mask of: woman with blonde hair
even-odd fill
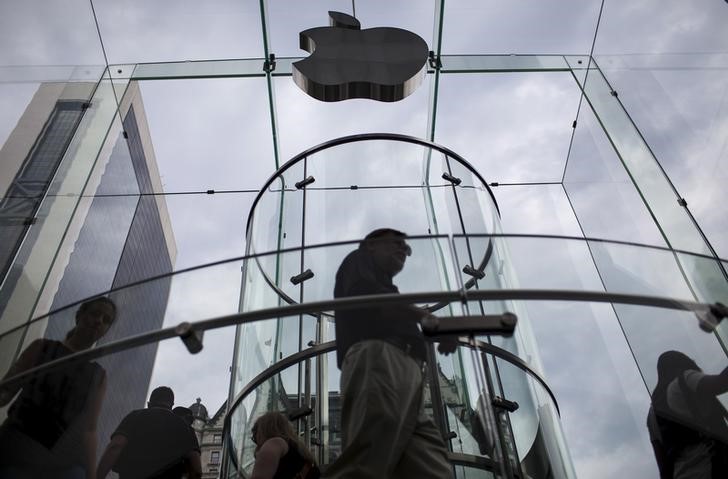
[[[273,411],[262,415],[255,422],[252,429],[252,440],[256,445],[254,466],[251,479],[316,479],[320,477],[320,472],[311,453],[299,439],[291,423],[285,415],[279,412]]]

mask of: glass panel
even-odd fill
[[[101,156],[101,162],[96,162],[103,144],[110,150],[116,137],[112,134],[109,142],[105,142],[117,109],[109,81],[102,81],[94,92],[89,106],[85,111],[68,145],[58,145],[63,158],[57,166],[53,180],[44,192],[45,197],[35,215],[36,221],[28,230],[15,262],[12,277],[2,285],[3,317],[0,321],[4,326],[13,326],[29,319],[33,310],[39,305],[41,311],[48,307],[48,290],[41,298],[38,293],[46,286],[54,285],[60,272],[52,269],[54,262],[60,258],[59,269],[70,250],[58,247],[72,240],[66,235],[70,226],[73,235],[80,222],[74,214],[78,212],[80,197],[83,191],[89,191],[96,186],[101,173],[97,169],[89,182],[89,175],[96,164],[103,165],[108,158],[108,153]],[[55,103],[58,98],[83,98],[93,92],[94,85],[77,83],[68,85],[59,85],[60,91],[51,86],[43,90],[42,103]],[[117,133],[120,127],[118,122],[112,125]],[[44,161],[48,159],[48,155],[43,155]],[[46,163],[37,163],[38,168]],[[51,145],[51,141],[43,145]]]
[[[578,236],[582,236],[581,224],[571,208],[571,204],[561,185],[526,185],[524,186],[511,186],[495,187],[493,190],[502,214],[500,218],[502,231],[508,234],[532,234]]]
[[[709,374],[723,369],[726,360],[714,336],[701,332],[692,313],[634,306],[579,303],[520,301],[500,304],[519,315],[517,333],[511,341],[492,337],[492,342],[512,351],[538,371],[543,370],[561,404],[566,435],[579,474],[593,473],[598,457],[615,457],[609,471],[650,476],[655,471],[644,421],[650,402],[645,390],[654,388],[657,356],[666,350],[678,350],[692,357]],[[177,274],[118,290],[110,294],[116,305],[116,320],[99,345],[184,322],[232,314],[240,309],[241,261],[235,261]],[[123,414],[144,404],[149,384],[169,384],[190,400],[200,391],[187,380],[190,371],[204,371],[206,396],[219,402],[225,395],[220,385],[227,382],[227,372],[213,365],[228,362],[230,356],[220,356],[220,351],[230,351],[231,332],[222,330],[206,333],[203,353],[193,358],[208,358],[187,368],[184,358],[192,358],[177,340],[154,346],[145,346],[129,356],[112,356],[102,361],[118,389],[134,374],[134,394],[115,405],[118,415],[101,423],[107,438]],[[500,360],[495,392],[517,400],[521,406],[510,421],[521,463],[528,469],[542,467],[535,457],[562,458],[559,467],[568,470],[567,458],[549,448],[560,443],[547,397],[534,382],[521,382],[519,370],[507,374]],[[671,252],[618,244],[589,243],[607,290],[654,294],[681,296],[680,274],[667,269]],[[298,315],[245,324],[239,331],[233,395],[257,373],[298,348]],[[478,395],[469,380],[467,359],[454,356],[440,359],[445,382],[448,424],[462,442],[451,443],[462,453],[480,455],[478,434],[471,412],[477,410]],[[590,280],[587,260],[576,258],[572,266],[556,258],[549,274],[540,274],[539,284],[548,288],[598,290],[595,272]],[[23,340],[24,349],[38,338],[62,339],[73,324],[78,304],[36,321]],[[279,305],[279,298],[258,274],[259,268],[249,262],[245,278],[244,312]],[[488,263],[481,288],[515,287],[511,270],[517,268],[504,252],[516,250],[499,237],[494,247],[500,260]],[[329,393],[329,424],[335,425],[337,370],[327,358],[327,368],[311,370],[312,382],[320,370],[328,376],[323,386]],[[290,402],[300,392],[298,366],[281,375],[277,387]],[[440,273],[420,270],[411,279],[404,271],[398,281],[403,293],[418,289],[424,277],[431,281]],[[7,352],[17,345],[22,329],[0,336]],[[412,260],[415,266],[420,242],[432,248],[433,239],[410,239],[414,252]],[[540,241],[550,243],[549,250],[559,251],[554,239],[515,239],[512,243]],[[337,437],[333,429],[326,458],[335,454]],[[631,282],[629,273],[650,278],[644,286]],[[633,453],[629,462],[616,459],[626,448]],[[331,339],[331,325],[327,320],[321,339]],[[246,414],[265,406],[260,402],[245,406]],[[449,264],[445,273],[453,284],[454,267]],[[583,240],[558,240],[562,243],[576,243],[585,248]],[[305,294],[316,292],[312,282],[306,285]],[[484,237],[474,237],[472,245],[484,244]],[[539,422],[536,429],[531,422],[535,410]],[[449,243],[443,238],[437,247],[444,250]],[[423,286],[425,290],[437,289],[437,282]],[[461,314],[458,308],[437,314]],[[317,336],[311,326],[304,338]],[[604,420],[595,422],[596,407]],[[551,436],[535,449],[535,441]],[[621,266],[631,264],[627,277]],[[432,267],[437,261],[426,261],[421,264]],[[490,304],[490,311],[496,312],[498,305]]]
[[[481,179],[452,158],[433,152],[432,160],[428,165],[428,187],[425,191],[426,198],[431,216],[430,221],[432,231],[441,234],[461,234],[465,224],[469,232],[495,233],[498,228],[499,220],[497,208],[488,188]],[[455,179],[450,181],[443,179],[442,175],[449,175]]]
[[[505,73],[461,75],[444,75],[440,77],[437,123],[434,140],[456,151],[478,170],[488,182],[511,183],[560,182],[565,164],[572,133],[571,129],[579,99],[580,91],[571,74],[559,72],[536,72],[527,74]],[[473,92],[473,96],[467,101],[462,100],[463,91]]]
[[[561,70],[565,71],[569,69],[569,65],[565,61],[563,56],[557,55],[550,56],[544,55],[442,55],[441,60],[443,73],[489,71],[493,72],[502,71],[528,71]],[[446,38],[445,45],[448,43]]]
[[[161,184],[152,188],[154,192],[181,192],[215,190],[258,190],[275,169],[270,121],[251,122],[249,118],[269,118],[265,79],[234,79],[150,81],[141,83],[140,88],[144,101],[144,109],[149,127],[151,145],[161,179]]]
[[[318,182],[309,186],[309,190],[325,187],[330,188],[348,188],[352,186],[365,187],[419,187],[422,183],[423,159],[430,149],[423,146],[404,142],[377,140],[374,141],[356,142],[340,145],[334,148],[321,151],[309,157],[307,174],[315,177]]]
[[[410,238],[406,240],[412,249],[412,255],[407,258],[404,269],[395,277],[394,281],[401,293],[425,292],[453,290],[458,287],[454,281],[455,274],[450,255],[447,238]],[[314,278],[305,282],[306,302],[319,301],[333,298],[334,285],[337,271],[346,255],[358,248],[357,242],[336,246],[308,249],[305,254],[306,262],[306,268],[310,268],[315,274]]]
[[[544,376],[558,399],[564,433],[571,457],[578,477],[613,477],[617,474],[633,477],[652,477],[657,475],[645,422],[649,401],[645,385],[611,306],[600,304],[537,301],[524,304],[537,342],[544,369]]]
[[[235,345],[235,351],[248,351],[236,358],[236,362],[233,366],[233,380],[231,386],[231,397],[237,394],[258,373],[280,359],[279,346],[282,331],[282,322],[274,318],[254,323],[247,323],[240,326]],[[245,273],[242,294],[240,301],[240,311],[250,311],[278,305],[280,299],[273,289],[264,286],[264,280],[260,269],[248,263]],[[285,327],[297,332],[298,317],[296,315],[294,327],[294,319],[288,319]]]
[[[307,198],[307,243],[312,244],[331,241],[362,239],[366,234],[378,228],[389,227],[394,228],[414,236],[428,233],[428,225],[422,192],[418,189],[398,188],[389,188],[385,190],[360,188],[356,190],[309,191]],[[366,209],[356,206],[366,204]],[[344,223],[341,218],[347,219]]]
[[[689,208],[719,255],[726,256],[728,249],[728,240],[723,219],[713,201],[719,195],[726,178],[723,166],[727,159],[722,127],[728,119],[728,105],[725,100],[728,90],[720,75],[728,65],[728,56],[724,54],[707,54],[687,53],[685,45],[680,47],[680,55],[658,54],[629,56],[615,55],[599,56],[598,61],[613,88],[618,91],[620,100],[639,129],[641,134],[682,197],[686,199]],[[699,13],[705,21],[701,26],[701,35],[709,37],[711,31],[721,31],[720,25],[728,18],[724,8],[718,9],[711,5]],[[644,42],[645,31],[635,32],[635,41]],[[665,17],[659,16],[652,21],[663,22]],[[655,27],[651,21],[648,29]],[[703,41],[696,37],[694,41]]]
[[[627,114],[616,96],[611,94],[612,89],[598,70],[591,71],[584,89],[591,105],[625,166],[655,217],[670,244],[675,248],[709,255],[708,248],[684,208],[678,204],[677,195],[649,148]]]
[[[591,237],[628,241],[665,246],[665,241],[643,200],[605,133],[588,104],[583,102],[569,154],[569,159],[565,170],[563,184],[585,235]]]
[[[255,193],[217,193],[213,195],[202,194],[186,195],[163,195],[169,215],[170,226],[177,252],[174,266],[176,270],[231,258],[243,256],[246,251],[245,220],[255,197]]]
[[[515,412],[504,414],[515,441],[517,456],[524,474],[531,477],[552,477],[557,478],[576,477],[571,460],[565,447],[565,439],[561,429],[560,420],[556,407],[544,387],[513,365],[505,361],[496,359],[498,379],[504,399],[517,402],[519,407]]]
[[[282,163],[306,149],[335,138],[352,134],[378,132],[397,133],[419,137],[424,137],[427,130],[428,81],[432,76],[428,76],[414,93],[399,102],[389,103],[360,99],[331,103],[321,102],[310,97],[295,85],[291,77],[277,77],[274,81],[280,148]]]
[[[37,88],[38,84],[45,83],[86,82],[97,83],[104,74],[106,69],[105,65],[81,65],[77,66],[71,65],[0,65],[0,83],[3,89],[9,86],[12,87],[17,86],[28,90]],[[9,101],[13,98],[3,98],[3,101]]]
[[[482,425],[482,409],[479,401],[481,393],[478,389],[474,376],[471,354],[467,348],[459,348],[457,352],[449,356],[438,355],[438,372],[439,388],[442,402],[445,407],[447,429],[457,434],[450,442],[450,449],[456,453],[489,456],[493,438],[492,431],[485,430]],[[429,393],[434,389],[428,388]]]
[[[131,77],[137,80],[181,79],[191,77],[223,77],[266,76],[263,67],[264,62],[263,58],[250,58],[252,59],[198,61],[179,63],[149,63],[136,65]],[[117,69],[114,64],[112,71]]]
[[[237,464],[236,469],[247,474],[251,474],[254,461],[253,454],[256,446],[251,441],[251,429],[257,418],[268,411],[279,411],[285,413],[293,412],[298,407],[297,398],[297,386],[286,380],[287,374],[298,369],[299,363],[293,365],[274,375],[258,386],[231,412],[231,423],[230,436],[233,448],[232,453]],[[337,390],[327,390],[330,407],[327,412],[340,419],[340,405],[341,397]],[[294,423],[298,430],[302,430],[305,423],[313,430],[315,436],[320,429],[316,423],[316,417],[312,414]],[[305,445],[313,454],[320,458],[320,446],[317,441]],[[315,408],[318,401],[314,387],[308,407]],[[332,451],[340,449],[340,443],[336,442],[330,443]],[[338,435],[339,429],[334,425],[331,432]],[[302,434],[301,440],[312,437],[308,434]],[[331,353],[322,357],[324,361],[334,354]],[[324,459],[323,464],[329,464],[328,459]]]

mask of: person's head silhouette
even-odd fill
[[[412,254],[411,247],[405,242],[406,234],[400,231],[388,228],[382,228],[370,232],[359,245],[359,249],[365,251],[371,258],[375,266],[383,272],[392,277],[399,273],[403,268],[407,257]]]
[[[171,410],[173,406],[174,402],[174,394],[171,388],[165,386],[161,386],[154,389],[151,394],[148,403],[149,408],[155,407],[167,409]]]
[[[678,351],[671,350],[662,353],[659,357],[657,364],[658,382],[655,391],[664,392],[668,385],[682,373],[687,370],[692,370],[701,371],[698,365],[689,357],[683,353]]]
[[[82,303],[75,315],[75,326],[66,334],[66,345],[73,350],[80,350],[89,348],[97,341],[106,334],[113,323],[116,320],[117,312],[115,303],[110,299],[106,297],[98,297]]]

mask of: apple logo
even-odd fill
[[[381,27],[362,30],[358,19],[344,13],[329,11],[330,26],[310,28],[300,33],[300,47],[312,55],[292,64],[294,82],[307,94],[321,101],[333,102],[356,98],[364,98],[387,102],[399,101],[411,94],[420,84],[425,76],[428,53],[428,46],[420,36],[403,29],[388,27]]]

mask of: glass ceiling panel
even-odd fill
[[[255,57],[264,57],[259,5],[256,1],[209,0],[202,2],[191,0],[163,0],[150,2],[143,0],[117,0],[110,2],[98,2],[94,3],[109,63],[131,63]]]
[[[547,54],[551,53],[564,54],[586,54],[590,51],[599,12],[601,0],[551,0],[536,2],[505,2],[497,0],[475,1],[466,0],[454,1],[447,0],[445,4],[442,47],[442,54],[488,53]]]
[[[34,0],[32,1],[4,1],[0,3],[0,65],[100,65],[105,63],[89,0]]]
[[[275,170],[273,144],[265,78],[150,81],[140,83],[147,119],[164,192],[169,193],[213,190],[257,190]]]
[[[538,56],[528,55],[458,55],[454,56],[441,56],[442,71],[447,73],[460,72],[491,71],[528,71],[561,70],[566,71],[570,68],[565,58],[560,55],[542,55]],[[588,57],[583,57],[584,61]]]
[[[673,53],[694,55],[702,53],[724,52],[728,41],[728,32],[725,28],[728,18],[728,7],[725,2],[683,2],[679,0],[664,1],[654,0],[643,0],[634,4],[628,4],[616,1],[606,1],[603,12],[595,49],[595,55],[660,54]]]
[[[329,22],[328,11],[338,11],[352,15],[352,2],[337,0],[319,0],[302,2],[294,0],[283,1],[279,0],[267,1],[268,23],[271,52],[279,56],[302,56],[308,54],[299,48],[299,32],[310,28],[328,26]],[[405,29],[414,32],[423,38],[431,49],[433,48],[433,29],[436,4],[435,0],[401,0],[394,2],[387,0],[368,0],[355,2],[357,19],[361,22],[361,29],[377,27],[393,27]]]
[[[492,188],[501,211],[501,229],[504,234],[533,234],[575,236],[583,236],[576,218],[570,206],[569,201],[561,185],[525,185],[523,186],[505,186]]]
[[[177,270],[202,264],[242,256],[246,253],[245,230],[248,213],[256,194],[252,193],[225,193],[212,195],[167,195],[163,198],[166,203],[177,249],[177,258],[173,268]]]
[[[559,72],[534,72],[530,73],[494,73],[490,74],[442,75],[440,81],[435,141],[459,153],[477,169],[488,182],[512,183],[533,182],[560,182],[565,165],[580,93],[579,89],[571,74]],[[468,97],[466,101],[463,97],[464,91]]]
[[[428,75],[416,91],[402,101],[390,103],[359,99],[328,103],[316,100],[308,96],[293,82],[292,77],[276,77],[274,82],[281,164],[306,149],[331,139],[354,134],[380,132],[405,134],[422,138],[426,137],[429,96],[429,83],[433,80],[432,75]]]

